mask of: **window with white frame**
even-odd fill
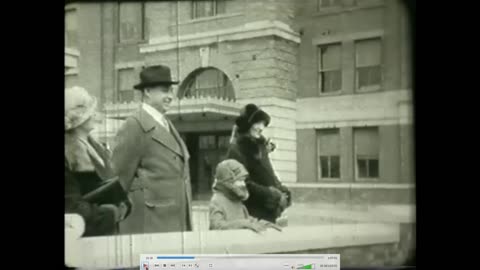
[[[76,9],[67,9],[69,10],[65,10],[65,46],[68,48],[78,48],[78,32],[77,34],[78,29],[77,14]]]
[[[335,92],[341,90],[342,86],[341,51],[342,51],[340,43],[336,44],[323,45],[318,48],[318,86],[321,93],[326,93]]]
[[[340,148],[339,129],[322,129],[317,131],[317,148],[318,161],[319,180],[331,180],[340,178]]]
[[[320,12],[322,9],[334,7],[338,7],[342,6],[342,0],[317,0],[317,7]]]
[[[355,128],[354,131],[355,159],[356,167],[356,179],[361,180],[374,180],[378,179],[379,175],[379,142],[378,127],[368,127],[364,128]]]
[[[196,1],[192,1],[192,19],[215,16],[220,14],[224,14],[226,11],[226,0],[194,0]]]
[[[382,43],[380,38],[373,38],[371,39],[359,40],[355,42],[355,64],[356,66],[355,71],[356,89],[360,91],[368,91],[379,90],[381,86],[382,80]]]
[[[120,2],[118,7],[119,9],[118,30],[119,42],[130,42],[143,40],[147,39],[148,35],[148,27],[149,23],[145,15],[145,2]]]
[[[133,68],[129,68],[125,69],[122,69],[118,70],[118,82],[117,87],[118,91],[118,101],[121,102],[130,102],[134,101],[135,97],[135,92],[134,94],[133,86],[136,82],[137,78],[135,71]]]

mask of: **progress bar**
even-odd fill
[[[270,270],[274,269],[279,270],[313,269],[318,270],[340,270],[340,254],[294,254],[290,255],[270,254],[262,254],[246,255],[242,254],[236,255],[232,254],[208,255],[174,255],[142,254],[140,260],[140,270],[165,270],[172,269],[207,270],[225,269],[234,270]]]

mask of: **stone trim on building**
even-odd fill
[[[151,38],[148,44],[144,45],[140,45],[140,53],[149,53],[157,51],[172,50],[170,49],[198,46],[204,46],[213,43],[218,43],[226,41],[241,40],[269,36],[277,36],[296,43],[300,43],[300,35],[292,29],[289,25],[279,21],[259,21],[257,22],[248,23],[242,26],[213,31],[209,31],[200,33],[177,36],[166,36],[154,38]]]

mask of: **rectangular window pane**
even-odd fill
[[[372,156],[378,156],[379,150],[379,144],[378,127],[369,127],[367,128],[358,128],[354,129],[355,151],[357,155]]]
[[[219,148],[223,149],[228,148],[229,144],[230,136],[219,136],[218,139],[218,148]]]
[[[207,149],[208,147],[208,138],[205,136],[200,136],[199,139],[199,148],[202,149]]]
[[[321,177],[324,178],[328,178],[329,176],[328,156],[320,156],[320,165]]]
[[[323,129],[318,131],[317,137],[318,149],[318,153],[323,156],[330,155],[339,155],[340,151],[339,137],[339,133],[338,129]]]
[[[216,14],[222,14],[226,13],[226,0],[218,0],[214,1],[216,2]]]
[[[127,91],[120,91],[119,94],[119,101],[122,102],[132,102],[134,99],[134,92],[133,90],[129,90]]]
[[[341,67],[341,45],[339,44],[330,44],[332,45],[327,45],[319,47],[319,70],[325,70],[340,69]]]
[[[381,38],[370,39],[357,41],[355,43],[356,60],[355,58],[357,68],[358,67],[373,66],[377,66],[381,65]]]
[[[379,169],[378,159],[370,159],[368,162],[368,169],[369,177],[374,178],[378,178],[379,176],[379,172],[378,167]]]
[[[132,41],[139,40],[142,38],[143,18],[142,20],[143,12],[143,4],[139,2],[124,2],[119,4],[119,36],[120,42],[127,41]]]
[[[135,71],[132,67],[128,69],[122,69],[118,71],[118,90],[120,91],[133,90],[133,86],[136,82],[137,79]]]
[[[341,44],[332,44],[319,47],[318,64],[319,72],[319,88],[321,92],[328,92],[337,91],[341,89],[341,78],[342,74],[341,69]]]
[[[381,84],[381,67],[379,66],[372,66],[370,67],[363,67],[357,68],[358,84],[358,88],[379,85]]]
[[[70,10],[65,12],[65,39],[66,47],[71,48],[77,48],[78,44],[77,36],[78,24],[77,19],[77,15],[75,10]]]
[[[216,137],[212,135],[210,136],[208,136],[208,149],[215,149],[216,147]]]
[[[340,178],[340,160],[339,156],[331,156],[330,159],[330,170],[331,178]]]
[[[194,18],[198,18],[206,16],[205,15],[205,2],[203,1],[195,1],[194,4],[195,9],[194,14]]]
[[[337,6],[341,6],[342,2],[342,0],[318,0],[318,4],[319,8],[324,8]]]
[[[193,14],[193,18],[200,18],[205,17],[214,16],[215,6],[215,1],[209,0],[211,1],[194,1],[193,4],[194,10]],[[219,8],[224,10],[224,7],[220,6],[221,7]]]
[[[341,88],[341,73],[340,69],[335,71],[328,71],[322,72],[321,76],[321,83],[322,81],[321,89],[323,93],[339,91]]]
[[[205,12],[206,16],[214,16],[214,4],[215,4],[213,0],[211,1],[205,1]]]
[[[367,161],[364,159],[357,159],[357,165],[358,173],[358,177],[362,178],[366,178],[367,176]]]

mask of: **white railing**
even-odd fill
[[[65,214],[65,262],[67,266],[102,269],[125,267],[138,267],[140,254],[248,254],[279,253],[322,249],[380,244],[398,243],[400,239],[400,225],[390,224],[367,223],[361,224],[334,224],[310,226],[285,227],[282,232],[271,229],[261,234],[257,234],[248,230],[210,231],[175,232],[169,233],[126,235],[103,237],[80,238],[84,230],[84,223],[82,218],[77,215]]]

